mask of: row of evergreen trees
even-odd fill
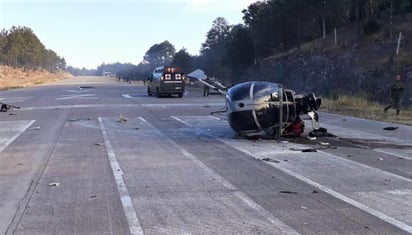
[[[198,68],[204,69],[208,75],[218,77],[224,80],[234,77],[244,69],[254,64],[258,64],[261,59],[274,54],[283,52],[293,48],[298,48],[304,43],[324,37],[336,29],[355,26],[358,38],[383,30],[382,25],[388,22],[392,24],[395,18],[412,12],[412,0],[266,0],[253,3],[246,9],[242,11],[244,24],[230,25],[224,17],[219,17],[214,20],[211,29],[207,32],[206,41],[201,45],[200,56],[190,56],[184,48],[176,53],[174,46],[167,41],[152,46],[145,54],[143,60],[134,70],[137,77],[144,77],[151,73],[154,67],[164,64],[169,65],[178,65],[188,72]],[[392,28],[388,28],[387,37],[395,38]]]
[[[141,63],[137,65],[129,64],[103,64],[96,69],[91,71],[69,67],[68,70],[78,75],[100,75],[104,72],[109,72],[125,79],[144,79],[150,75],[154,68],[160,65],[174,65],[182,67],[184,71],[189,72],[197,68],[202,68],[210,76],[214,76],[223,79],[234,77],[240,72],[251,65],[259,63],[261,59],[273,54],[283,52],[293,48],[299,48],[303,43],[324,37],[335,29],[350,26],[356,26],[359,37],[380,31],[382,22],[392,22],[395,15],[405,15],[412,12],[412,0],[264,0],[253,3],[246,9],[242,11],[244,24],[230,25],[224,17],[219,17],[214,20],[211,28],[207,33],[206,40],[201,46],[199,56],[193,56],[188,54],[185,48],[177,51],[171,43],[167,40],[158,44],[154,44],[145,54]],[[3,30],[0,34],[0,63],[15,67],[23,67],[33,69],[46,69],[52,71],[66,68],[66,62],[53,51],[46,49],[30,29],[25,27],[12,27],[9,31]],[[393,36],[391,29],[389,29],[388,37]]]
[[[229,26],[224,18],[217,18],[213,23],[212,27],[207,34],[207,38],[201,49],[200,57],[205,57],[201,60],[206,62],[204,67],[208,73],[218,77],[236,77],[236,73],[241,72],[242,69],[254,64],[258,64],[261,59],[271,55],[284,52],[294,48],[299,48],[304,43],[325,37],[336,29],[352,27],[356,29],[358,40],[366,35],[376,33],[383,30],[387,30],[387,37],[395,40],[395,34],[392,27],[394,19],[408,20],[398,16],[405,16],[412,11],[412,0],[268,0],[255,2],[242,12],[244,24]],[[386,29],[381,26],[385,24],[391,26]]]
[[[34,70],[47,70],[54,73],[57,70],[64,70],[66,67],[65,59],[59,56],[52,50],[46,48],[40,41],[30,28],[26,27],[18,27],[14,26],[9,30],[3,29],[0,33],[0,64],[10,66],[15,68],[17,67]]]

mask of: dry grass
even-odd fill
[[[41,71],[25,70],[21,68],[16,68],[16,69],[9,67],[0,65],[0,90],[4,90],[16,88],[28,87],[50,82],[56,81],[71,77],[71,75],[65,72],[52,73],[45,71]]]
[[[322,98],[322,102],[321,111],[325,111],[327,112],[346,115],[373,120],[390,122],[395,123],[408,125],[412,125],[412,109],[408,109],[404,108],[401,109],[401,114],[397,116],[395,114],[395,110],[391,109],[386,113],[383,112],[384,106],[378,103],[369,101],[365,98],[359,97],[345,96],[341,96],[336,99],[332,99]]]

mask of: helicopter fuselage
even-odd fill
[[[262,81],[252,81],[238,84],[228,90],[226,94],[226,108],[228,121],[231,128],[238,134],[243,136],[264,135],[268,135],[273,136],[277,134],[284,134],[288,127],[297,122],[302,122],[299,117],[299,114],[304,114],[316,110],[320,104],[320,99],[310,95],[297,96],[299,99],[295,99],[294,91],[283,88],[280,84]],[[303,124],[302,130],[295,134],[303,132]]]

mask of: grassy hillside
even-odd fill
[[[321,108],[324,111],[349,115],[369,119],[412,125],[412,110],[406,107],[412,107],[412,15],[408,15],[398,19],[391,30],[387,22],[379,22],[383,26],[380,30],[368,35],[358,36],[356,26],[339,29],[336,33],[336,42],[334,33],[329,34],[325,39],[321,38],[305,44],[300,47],[262,59],[256,66],[252,66],[239,80],[265,80],[282,84],[287,88],[292,89],[299,93],[313,92],[323,97],[324,102]],[[406,86],[401,114],[395,117],[393,109],[385,115],[383,111],[389,97],[389,88],[395,74],[400,74]],[[397,45],[400,31],[402,35],[399,53],[396,54]]]

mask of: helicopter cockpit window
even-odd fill
[[[236,89],[230,89],[228,94],[231,98],[232,101],[235,101],[242,100],[250,98],[250,83],[244,83],[246,84],[241,84],[236,87]]]
[[[279,101],[279,95],[280,87],[277,85],[272,84],[268,83],[256,83],[255,82],[253,91],[254,97],[254,101],[259,102],[268,102]]]

